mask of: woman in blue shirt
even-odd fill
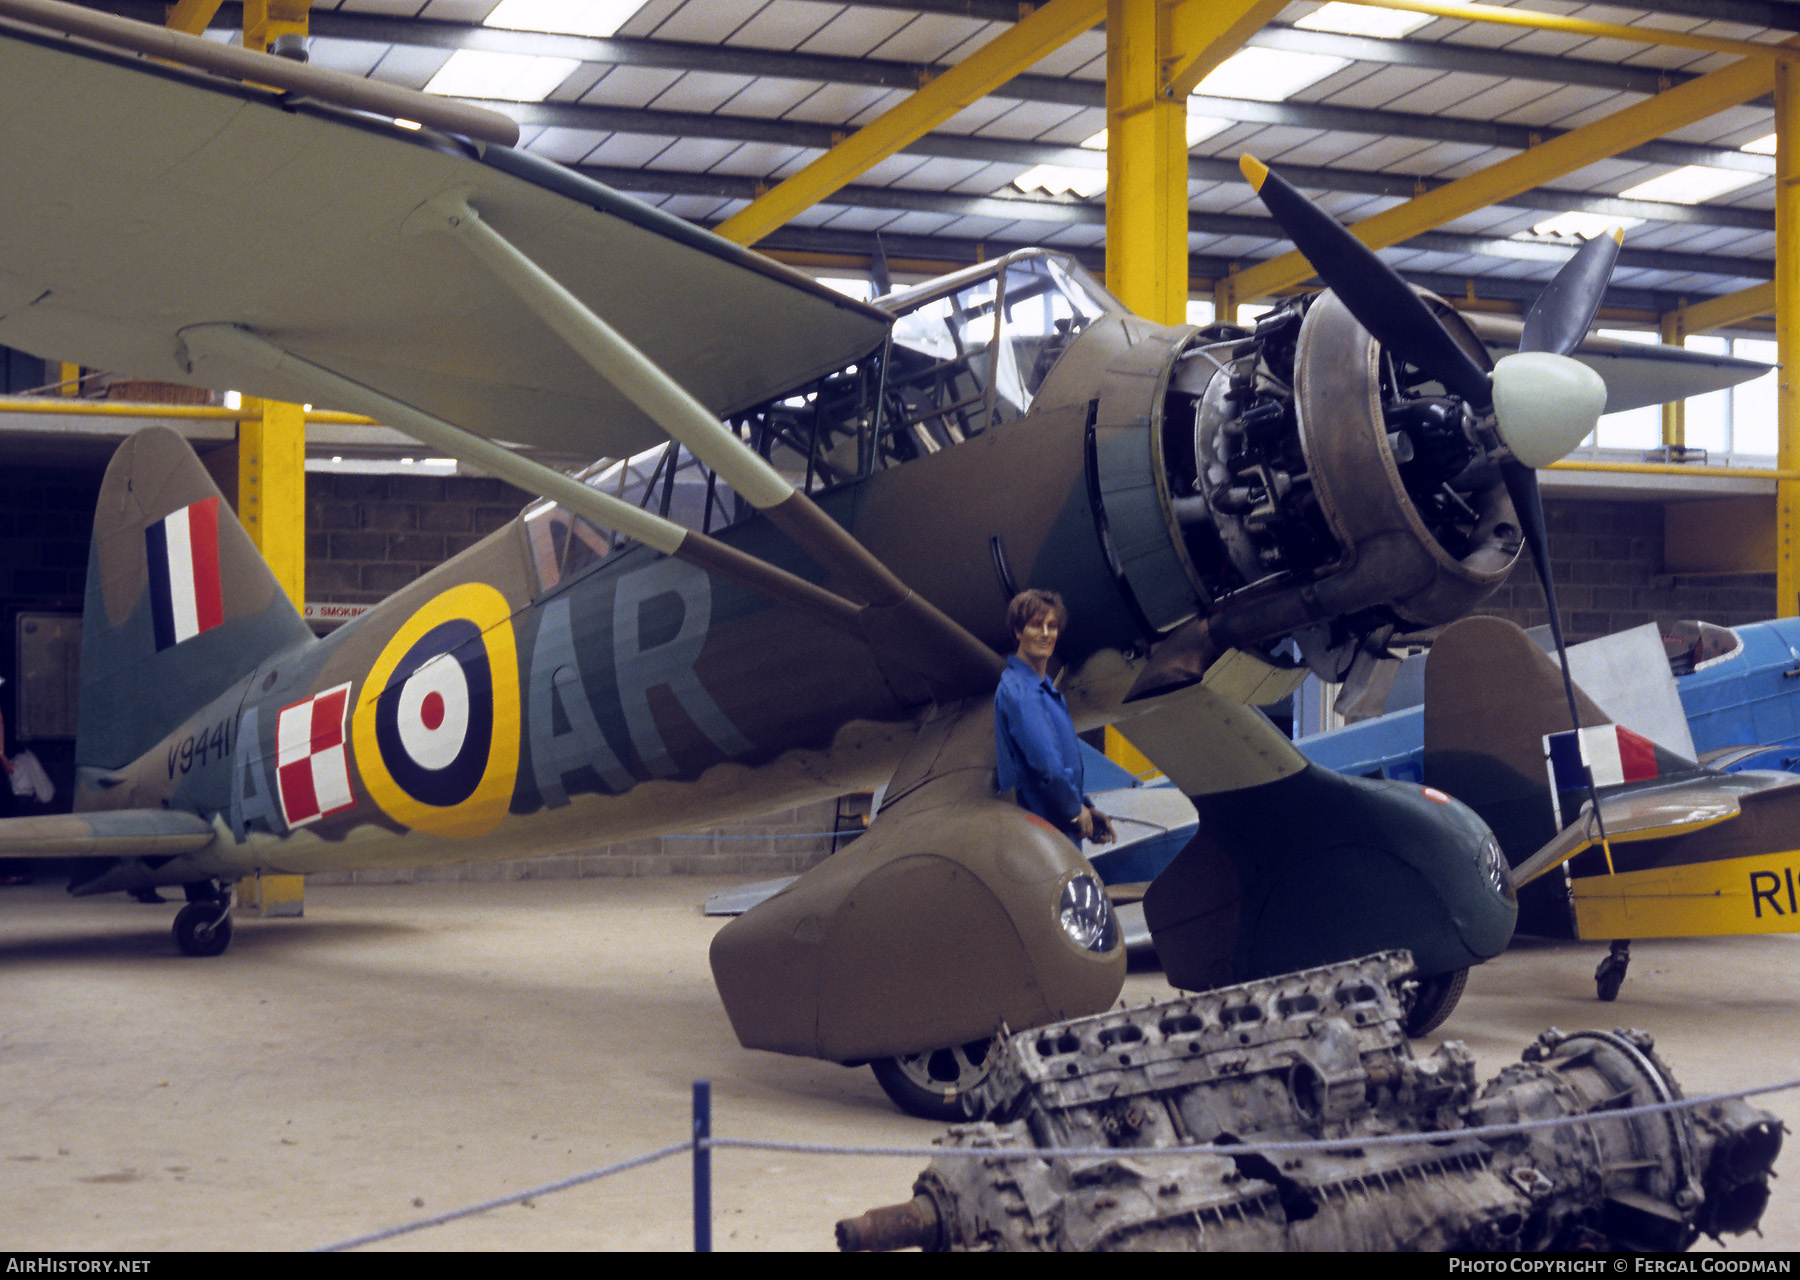
[[[1114,838],[1110,822],[1083,794],[1083,765],[1077,738],[1065,701],[1048,676],[1048,667],[1068,612],[1057,593],[1033,589],[1015,596],[1008,608],[1008,620],[1018,646],[1005,665],[995,697],[998,789],[1015,793],[1016,802],[1077,842],[1085,838],[1104,845]]]

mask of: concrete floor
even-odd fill
[[[942,1127],[896,1114],[867,1072],[738,1048],[710,983],[706,944],[721,923],[701,916],[698,903],[731,880],[696,878],[309,888],[305,920],[242,920],[230,952],[214,961],[178,957],[167,932],[175,908],[70,898],[47,884],[0,890],[0,1199],[4,1250],[307,1249],[550,1182],[684,1139],[692,1079],[713,1080],[716,1135],[849,1144],[926,1145]],[[1641,943],[1620,1001],[1603,1007],[1591,998],[1596,947],[1527,943],[1479,970],[1444,1033],[1470,1044],[1486,1080],[1546,1026],[1642,1026],[1691,1095],[1800,1077],[1800,936]],[[923,1158],[841,1158],[724,1150],[715,1155],[715,1243],[720,1249],[830,1250],[836,1219],[906,1197]],[[401,1250],[686,1249],[691,1241],[689,1164],[681,1158],[379,1245]],[[1732,1249],[1800,1249],[1800,1176],[1778,1181],[1761,1238],[1733,1241]],[[1125,997],[1134,1004],[1171,994],[1160,975],[1133,974]],[[1800,1132],[1800,1090],[1759,1100]],[[1800,1138],[1781,1164],[1800,1168]]]

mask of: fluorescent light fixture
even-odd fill
[[[490,52],[461,49],[456,51],[425,87],[426,92],[448,96],[532,102],[544,101],[580,64],[576,59]]]
[[[550,32],[597,37],[610,37],[642,7],[643,0],[584,0],[580,3],[572,3],[568,0],[502,0],[483,21],[483,25],[512,29]]]
[[[1739,149],[1745,152],[1772,156],[1776,154],[1777,144],[1777,134],[1773,132],[1741,145]]]
[[[1658,201],[1686,204],[1696,204],[1758,181],[1762,175],[1751,172],[1690,165],[1638,184],[1620,193],[1622,198]]]
[[[1107,173],[1104,168],[1088,168],[1043,164],[1032,167],[1014,179],[1011,185],[1022,191],[1043,190],[1053,195],[1067,192],[1083,198],[1094,196],[1106,188]]]
[[[1198,84],[1193,92],[1199,95],[1267,101],[1281,101],[1348,65],[1349,59],[1326,55],[1250,47],[1235,53]]]
[[[1301,28],[1365,36],[1388,38],[1402,37],[1431,21],[1432,15],[1343,3],[1332,0],[1313,13],[1296,21],[1294,25]]]
[[[1528,235],[1534,237],[1592,238],[1597,235],[1607,234],[1616,229],[1639,225],[1643,220],[1638,218],[1577,211],[1568,211],[1534,224]]]
[[[240,392],[233,390],[227,390],[223,397],[223,407],[232,410],[236,410],[242,408],[242,397]]]
[[[394,125],[399,128],[410,131],[416,131],[421,129],[422,125],[418,122],[407,119],[395,117],[393,121]]]

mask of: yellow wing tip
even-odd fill
[[[1269,172],[1268,166],[1248,153],[1242,153],[1240,157],[1240,168],[1246,178],[1255,190],[1259,191]]]

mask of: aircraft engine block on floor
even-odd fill
[[[1472,1054],[1457,1041],[1415,1058],[1404,1033],[1399,986],[1413,965],[1406,952],[1390,952],[1153,1005],[1077,1019],[1016,1034],[999,1048],[994,1072],[980,1088],[989,1121],[952,1127],[942,1145],[990,1154],[936,1157],[914,1184],[915,1198],[838,1224],[840,1248],[998,1251],[1249,1250],[1456,1251],[1685,1248],[1700,1236],[1750,1231],[1760,1220],[1784,1129],[1776,1117],[1736,1101],[1479,1137],[1476,1127],[1541,1122],[1680,1099],[1679,1087],[1642,1032],[1544,1032],[1515,1063],[1478,1090]],[[1365,1138],[1354,1147],[1230,1155],[1231,1145]],[[1020,1153],[1048,1147],[1107,1149],[1103,1155],[1049,1158]],[[1210,1143],[1186,1158],[1145,1151]]]

